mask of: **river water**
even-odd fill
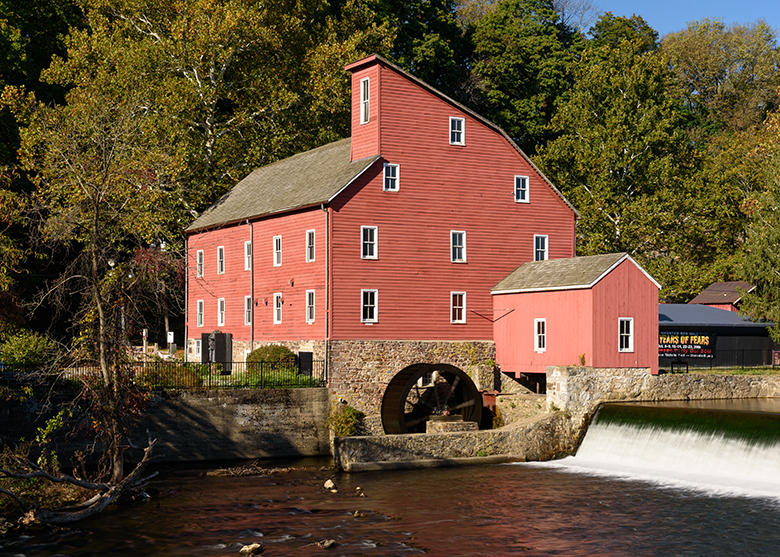
[[[512,555],[535,556],[780,556],[780,446],[776,439],[756,437],[755,428],[746,436],[719,422],[726,434],[713,430],[710,413],[702,430],[678,424],[675,428],[632,424],[630,420],[595,420],[577,456],[549,463],[483,466],[447,469],[337,475],[314,467],[265,476],[214,477],[197,470],[165,472],[151,484],[159,491],[149,503],[115,508],[72,529],[8,543],[0,549],[1,555],[50,556],[235,556],[243,545],[258,542],[265,544],[265,556],[491,556]],[[322,550],[316,542],[332,538],[339,546]],[[756,414],[755,409],[743,409],[742,421],[750,422]],[[323,488],[327,478],[337,483],[337,494]],[[763,429],[780,430],[772,420]]]

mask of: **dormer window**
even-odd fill
[[[465,119],[463,118],[450,117],[449,121],[450,123],[450,145],[465,145]]]
[[[370,97],[369,78],[361,79],[360,86],[361,101],[360,112],[360,123],[364,124],[369,122],[370,110]]]

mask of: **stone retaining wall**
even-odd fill
[[[577,438],[572,429],[572,422],[559,412],[543,415],[499,429],[456,433],[391,435],[336,438],[333,443],[334,464],[345,472],[365,468],[365,464],[393,462],[404,463],[434,459],[466,459],[470,457],[485,457],[499,455],[513,455],[519,460],[543,461],[570,454],[575,450]]]
[[[328,365],[329,385],[333,400],[343,399],[348,404],[366,414],[364,425],[367,433],[382,434],[381,413],[381,403],[386,387],[394,376],[409,365],[421,363],[439,363],[453,365],[468,373],[478,388],[492,390],[498,377],[494,368],[495,354],[495,344],[491,341],[330,341],[329,346],[329,361]]]
[[[649,369],[626,368],[622,369],[605,369],[576,366],[555,366],[547,369],[547,401],[550,408],[564,410],[577,423],[591,415],[602,402],[632,401],[699,400],[780,397],[780,376],[771,375],[759,376],[746,375],[742,376],[682,374],[665,374],[654,376],[649,373]]]

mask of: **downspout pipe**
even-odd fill
[[[185,269],[184,278],[185,282],[184,287],[184,307],[185,311],[184,322],[184,354],[183,359],[185,363],[188,361],[188,352],[189,348],[188,341],[188,319],[189,315],[188,298],[189,268],[188,261],[189,257],[187,236],[184,236],[184,265]]]
[[[254,246],[253,223],[247,219],[247,224],[249,225],[250,237],[250,296],[251,304],[250,327],[250,354],[254,349],[255,316],[254,306],[255,308],[255,293],[254,288],[255,284],[254,275]]]
[[[329,373],[329,366],[330,314],[329,267],[329,210],[323,202],[321,209],[325,214],[325,303],[325,337],[323,378],[327,382]]]

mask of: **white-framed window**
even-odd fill
[[[361,100],[360,113],[360,123],[364,124],[369,122],[370,112],[370,85],[369,78],[365,78],[360,81],[360,96]]]
[[[282,265],[282,236],[273,236],[273,266],[277,267]]]
[[[197,250],[196,255],[196,277],[203,277],[204,273],[204,250]]]
[[[465,145],[465,119],[458,117],[449,117],[449,143],[452,145]]]
[[[283,300],[282,293],[274,293],[273,297],[274,311],[274,315],[273,320],[274,324],[278,324],[282,323],[282,314]]]
[[[619,320],[619,352],[634,352],[633,340],[634,338],[633,318],[627,318],[621,317]]]
[[[204,300],[197,300],[197,304],[196,321],[199,328],[204,326]]]
[[[534,321],[534,351],[541,353],[546,351],[546,318],[535,318]]]
[[[245,241],[244,246],[244,254],[245,270],[250,271],[252,268],[252,241]]]
[[[399,191],[400,185],[400,167],[398,164],[384,163],[384,171],[383,178],[384,176],[383,187],[384,191],[393,192]]]
[[[466,231],[451,231],[451,262],[466,262]]]
[[[315,319],[315,290],[306,290],[306,323],[314,323]]]
[[[306,256],[305,258],[306,262],[311,262],[315,261],[315,230],[306,230]]]
[[[548,235],[534,235],[534,261],[541,261],[548,260]]]
[[[200,358],[202,354],[202,341],[199,339],[195,339],[194,342],[194,355],[196,358]]]
[[[217,274],[225,274],[225,250],[223,246],[219,246],[217,249]]]
[[[451,323],[466,323],[466,292],[451,292]]]
[[[252,321],[253,305],[252,296],[245,296],[244,300],[245,320],[245,325],[251,325]]]
[[[226,311],[225,300],[223,297],[218,299],[217,322],[218,326],[225,326],[225,317]]]
[[[378,239],[378,229],[374,226],[361,226],[361,259],[377,259],[378,257],[377,243]]]
[[[515,202],[522,203],[530,203],[529,192],[529,178],[526,176],[519,176],[517,175],[513,178],[515,179],[514,192],[514,196]]]
[[[361,290],[362,304],[361,322],[366,323],[374,323],[378,321],[378,290],[369,290],[365,289]]]

